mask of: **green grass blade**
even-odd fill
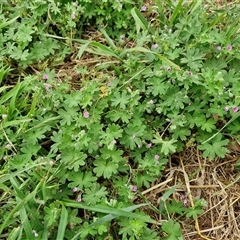
[[[109,36],[106,31],[102,28],[99,29],[100,31],[104,36],[108,44],[112,49],[116,49],[117,48],[115,44],[114,43],[114,42]]]
[[[173,15],[172,13],[169,23],[171,29],[173,25],[176,18],[179,14],[183,12],[183,9],[182,4],[183,0],[180,0],[174,10]]]
[[[240,115],[240,112],[239,112],[233,116],[224,126],[209,138],[202,143],[200,144],[204,144],[208,142],[214,138],[226,127],[232,122],[237,119]]]
[[[161,23],[162,21],[162,26],[167,25],[168,20],[164,11],[164,7],[163,6],[164,2],[159,0],[155,0],[155,3],[158,9],[158,13],[159,13],[158,15],[160,19]]]
[[[13,172],[9,172],[11,173],[4,174],[0,176],[0,184],[4,183],[4,182],[8,181],[13,177],[18,176],[20,173],[25,172],[29,170],[38,166],[47,164],[47,162],[41,162],[43,163],[34,164],[30,166],[20,170]],[[1,175],[1,171],[0,173]]]
[[[13,217],[15,213],[21,209],[27,202],[34,198],[35,198],[35,196],[38,190],[41,186],[42,185],[42,181],[40,181],[38,185],[36,187],[33,192],[32,192],[19,202],[12,210],[4,220],[4,221],[0,227],[0,236],[2,232],[5,228],[6,228],[9,222]]]
[[[36,92],[34,92],[32,99],[31,109],[30,110],[28,114],[29,117],[33,116],[35,112],[37,104],[38,100],[37,102],[38,98],[38,93]]]
[[[0,29],[1,29],[11,24],[16,21],[19,17],[19,16],[16,17],[6,22],[1,23],[0,25]]]
[[[25,118],[27,119],[15,120],[3,122],[1,125],[1,129],[2,127],[3,129],[9,127],[17,126],[17,125],[25,123],[30,121],[33,119]]]
[[[20,220],[21,218],[21,223],[23,227],[25,233],[28,239],[31,239],[33,236],[31,225],[29,221],[25,206],[25,205],[28,206],[27,201],[26,204],[22,206],[19,210]],[[10,179],[11,183],[14,188],[16,197],[16,201],[17,203],[21,203],[21,202],[24,197],[24,195],[19,188],[19,184],[16,178],[14,177]]]
[[[77,56],[76,57],[80,59],[85,51],[86,51],[88,46],[89,46],[90,42],[85,43],[83,46],[82,45],[79,51],[78,52]]]
[[[10,233],[8,237],[8,240],[16,240],[20,235],[21,237],[22,228],[21,230],[22,227],[21,225],[21,227],[17,227],[13,229]]]
[[[145,30],[143,31],[148,31],[153,35],[154,35],[154,31],[152,27],[151,29],[151,25],[150,27],[148,21],[144,18],[142,14],[138,9],[134,8],[131,11],[131,15],[132,15],[134,19],[136,24],[137,34],[139,33],[140,29]]]
[[[14,97],[14,95],[18,92],[19,84],[17,85],[8,92],[1,97],[0,101],[0,105],[1,105],[13,97]]]
[[[149,217],[144,216],[137,214],[125,211],[126,210],[113,208],[106,206],[90,206],[80,203],[76,203],[75,201],[67,200],[67,199],[62,201],[62,204],[64,204],[67,206],[76,208],[80,208],[95,212],[99,212],[104,213],[115,215],[116,217],[121,216],[132,218],[135,218],[141,220],[145,222],[153,223],[157,223]]]
[[[116,218],[116,215],[110,214],[107,215],[97,220],[90,225],[90,226],[94,226],[103,224]],[[149,205],[147,204],[149,203],[145,203],[143,204],[133,205],[125,208],[122,210],[129,212],[130,212],[136,209],[141,207]]]
[[[166,201],[173,193],[181,184],[179,184],[177,185],[172,187],[168,190],[165,192],[161,198],[162,201]]]
[[[1,66],[0,71],[0,86],[2,82],[2,81],[6,75],[7,75],[10,70],[10,67],[5,66]]]
[[[222,14],[210,23],[209,28],[205,31],[210,30],[220,22],[226,14],[224,11]]]
[[[96,54],[110,57],[114,57],[120,60],[121,60],[117,53],[115,51],[108,47],[100,43],[93,41],[84,41],[84,44],[80,50],[77,55],[77,57],[81,57],[84,51],[85,51]],[[78,42],[83,43],[83,42],[77,39],[71,39],[74,41]],[[92,49],[88,48],[88,46],[90,46],[95,47]]]
[[[97,220],[91,224],[90,223],[89,228],[97,225],[101,225],[114,219],[119,216],[111,214],[110,214],[107,215]],[[123,210],[129,212],[141,207],[149,205],[148,203],[144,203],[144,204],[133,205],[122,209]],[[76,234],[72,240],[78,239],[76,238],[81,234],[81,230],[80,232]]]
[[[4,86],[0,88],[0,93],[12,87],[10,86]]]
[[[60,221],[58,229],[57,239],[59,240],[63,240],[64,238],[65,231],[68,221],[68,212],[64,205],[62,205],[62,209],[61,214]]]
[[[160,54],[158,54],[152,51],[147,49],[148,48],[140,47],[135,47],[133,48],[127,49],[122,52],[121,55],[122,56],[128,53],[128,52],[132,52],[137,51],[135,52],[149,53],[153,54],[158,57],[161,61],[167,64],[168,64],[177,70],[181,70],[180,66],[179,66],[167,58]]]

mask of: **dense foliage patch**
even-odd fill
[[[148,189],[153,183],[161,178],[169,156],[195,144],[203,153],[203,157],[211,159],[218,157],[223,158],[229,151],[227,147],[229,139],[233,138],[239,141],[239,63],[238,8],[217,10],[198,1],[187,5],[182,0],[177,4],[173,1],[167,1],[162,6],[157,0],[155,5],[147,7],[136,1],[104,1],[95,5],[93,1],[66,2],[49,0],[30,3],[23,1],[6,1],[1,5],[0,22],[0,45],[3,50],[0,54],[1,61],[0,78],[1,145],[0,154],[1,171],[0,184],[2,202],[0,212],[1,218],[0,237],[11,239],[58,239],[181,239],[181,226],[172,216],[184,217],[196,219],[206,204],[203,199],[194,199],[194,206],[189,206],[184,199],[167,201],[177,186],[166,191],[160,198],[159,206],[154,206],[147,202],[141,194],[141,190]],[[55,66],[64,62],[65,57],[71,54],[75,56],[76,66],[71,70],[78,74],[81,80],[77,90],[72,88],[71,81],[59,77]],[[99,27],[106,40],[106,45],[93,41],[76,39],[81,37],[85,27],[92,24]],[[94,68],[77,64],[85,52],[92,53],[99,62]],[[161,216],[165,220],[159,228],[157,222],[138,209],[146,206]],[[11,78],[15,78],[16,68],[21,75],[15,84],[9,84]],[[148,204],[134,205],[133,202],[136,197]],[[152,12],[154,17],[150,23],[147,12]],[[28,74],[30,67],[35,70],[35,74]],[[121,34],[129,29],[128,34]]]

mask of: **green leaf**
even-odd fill
[[[95,168],[92,171],[97,174],[95,175],[99,177],[102,176],[109,179],[112,175],[118,172],[118,164],[110,160],[111,161],[104,159],[100,158],[100,159],[95,160],[93,164],[94,164]]]
[[[224,158],[225,156],[229,151],[226,147],[229,141],[228,139],[222,140],[222,134],[219,133],[216,137],[216,138],[213,139],[212,144],[211,144],[207,142],[202,144],[203,145],[198,146],[199,149],[203,151],[203,156],[204,158],[208,158],[211,160],[212,160],[217,156],[221,158]]]
[[[81,190],[85,187],[91,187],[92,185],[97,179],[96,177],[92,175],[91,171],[87,171],[83,172],[72,172],[68,174],[68,180],[72,182],[67,185],[72,188],[76,187],[80,190]]]
[[[126,109],[126,105],[128,104],[131,97],[130,96],[130,95],[125,91],[121,93],[120,92],[116,92],[114,93],[114,97],[112,97],[111,102],[112,100],[112,104],[110,104],[114,107],[118,106],[118,104],[121,109]]]
[[[177,147],[173,145],[173,144],[177,142],[177,141],[178,140],[172,139],[168,141],[166,140],[165,142],[159,134],[155,134],[155,139],[152,140],[153,143],[161,145],[161,152],[165,154],[166,156],[170,153],[174,153],[175,152]]]
[[[185,210],[189,213],[186,214],[187,219],[188,218],[192,217],[194,220],[197,219],[198,215],[202,214],[204,211],[202,209],[198,208],[193,208],[195,209],[189,208]]]
[[[206,132],[211,132],[216,129],[216,125],[215,127],[216,121],[213,119],[208,119],[206,122],[201,125],[201,129],[204,130],[208,131]]]
[[[91,187],[86,189],[83,198],[84,202],[85,202],[89,205],[93,205],[93,206],[100,202],[103,198],[105,198],[108,193],[106,190],[106,187],[101,187],[100,184],[96,183],[93,183]]]
[[[167,202],[166,203],[167,210],[169,214],[171,214],[175,213],[180,214],[180,215],[184,213],[186,208],[183,207],[183,202],[181,201],[177,202],[174,200],[172,200],[171,203]]]
[[[169,235],[167,239],[169,239],[169,237],[180,237],[182,236],[182,231],[181,233],[180,225],[179,223],[175,223],[171,218],[168,222],[163,222],[162,225],[162,229]],[[175,238],[177,240],[179,238]],[[173,238],[171,238],[173,239],[175,239]]]
[[[62,240],[63,240],[65,235],[65,232],[68,221],[68,210],[64,207],[66,206],[62,205],[62,208],[60,220],[58,228],[57,238],[55,239]]]

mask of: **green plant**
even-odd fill
[[[125,30],[133,24],[130,15],[130,11],[134,5],[138,5],[138,1],[125,0],[111,2],[107,0],[95,3],[95,0],[67,1],[58,1],[50,0],[40,1],[38,0],[30,3],[20,0],[8,0],[1,4],[0,13],[0,17],[2,24],[0,24],[0,31],[1,37],[0,44],[1,50],[0,58],[9,64],[13,65],[17,62],[21,66],[25,68],[32,64],[38,64],[38,68],[43,69],[48,65],[54,66],[63,63],[66,56],[70,54],[73,49],[72,38],[76,38],[81,37],[82,33],[85,28],[89,28],[93,26],[103,26],[107,25],[106,30],[113,36],[117,38],[122,34],[116,32],[116,28],[119,31]],[[47,34],[57,35],[58,39],[64,36],[68,38],[66,42],[57,40],[47,36]]]
[[[156,7],[147,11],[155,11],[156,17],[152,24],[143,16],[147,6],[142,6],[142,2],[124,1],[104,1],[93,10],[93,1],[82,1],[77,4],[66,1],[35,1],[31,4],[20,1],[6,1],[1,5],[0,20],[0,46],[4,49],[1,53],[0,82],[1,143],[0,160],[1,217],[0,238],[21,239],[104,239],[181,239],[182,232],[178,219],[183,217],[196,219],[205,206],[203,200],[196,201],[194,209],[186,204],[187,199],[171,200],[171,196],[178,186],[172,187],[161,195],[159,207],[151,204],[133,204],[134,199],[141,196],[141,190],[149,188],[153,182],[161,178],[169,156],[195,144],[203,153],[204,158],[224,157],[228,151],[227,146],[230,137],[239,139],[238,127],[239,119],[239,41],[236,17],[239,9],[205,12],[203,1],[193,1],[186,7],[187,1],[167,1],[163,5],[156,1]],[[81,76],[80,89],[74,91],[68,78],[59,81],[56,67],[70,53],[78,59],[86,52],[92,54],[98,62],[94,69],[88,66],[77,66],[72,70]],[[98,42],[78,39],[84,26],[88,24],[100,24],[102,28],[108,21],[107,29],[100,28],[108,46]],[[129,23],[126,15],[134,17],[136,29],[130,27],[124,43],[117,42],[113,37],[122,34],[112,27],[118,18],[117,29],[126,28]],[[150,228],[157,222],[145,214],[142,207],[147,207],[161,215],[164,221],[161,227]],[[30,67],[38,70],[37,74],[29,74],[20,67]],[[120,13],[118,8],[122,3],[123,9]],[[16,77],[14,70],[21,74]],[[169,15],[169,21],[165,15],[166,11]],[[134,44],[129,47],[128,40]],[[5,10],[10,12],[7,17]]]

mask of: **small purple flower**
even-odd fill
[[[136,185],[132,185],[131,187],[131,191],[134,192],[138,191],[137,190],[137,186]]]
[[[85,119],[86,118],[89,118],[89,112],[88,111],[84,111],[83,115]]]
[[[188,73],[189,76],[192,76],[193,74],[190,70]]]
[[[149,101],[150,104],[154,104],[154,101],[152,100]]]
[[[47,80],[49,78],[48,74],[44,74],[43,77],[44,80]]]
[[[188,205],[188,200],[185,198],[183,201],[183,204],[186,208]]]
[[[144,12],[148,9],[147,8],[145,5],[141,7],[141,11]]]
[[[185,195],[184,194],[180,194],[180,199],[182,202],[185,198]]]
[[[45,83],[44,84],[46,91],[46,92],[50,92],[50,90],[51,84]]]
[[[75,186],[73,189],[73,192],[77,192],[78,190],[77,186],[76,188]]]
[[[71,17],[73,20],[77,17],[76,16],[74,11],[71,15]]]
[[[228,45],[227,48],[227,50],[230,50],[228,51],[232,50],[232,45]]]
[[[82,199],[83,198],[79,197],[75,200],[78,202],[82,202]]]
[[[158,48],[158,44],[156,42],[153,46],[154,49],[157,49]]]
[[[147,145],[146,147],[148,148],[151,148],[152,144],[150,143],[148,144]]]
[[[221,51],[222,47],[221,49],[221,46],[217,46],[217,50],[220,51]]]
[[[169,67],[168,66],[167,71],[171,71],[171,67]]]
[[[229,107],[226,107],[225,106],[224,111],[228,112],[226,111],[229,111]]]
[[[159,155],[155,155],[154,158],[156,160],[160,159],[159,158]]]
[[[239,108],[236,106],[235,105],[232,109],[234,113],[238,112]]]

